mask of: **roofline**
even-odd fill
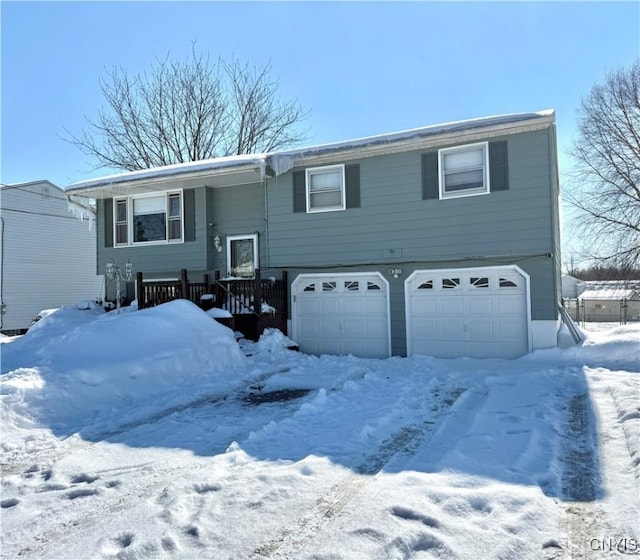
[[[354,140],[328,144],[275,153],[271,157],[275,159],[290,157],[295,161],[294,165],[303,165],[309,162],[321,162],[340,154],[346,159],[387,154],[446,145],[464,139],[467,143],[499,135],[530,131],[546,128],[555,123],[555,113],[552,109],[540,112],[503,115],[446,123]],[[514,117],[506,122],[491,124],[492,119]],[[459,124],[459,129],[449,130]]]
[[[6,184],[4,183],[0,184],[0,188],[6,188],[15,189],[22,188],[35,185],[40,185],[44,183],[48,184],[61,191],[64,192],[63,188],[55,184],[47,179],[41,179],[43,180],[38,180],[26,182],[18,183]]]
[[[214,175],[230,175],[241,172],[254,170],[258,167],[264,170],[265,166],[265,155],[258,154],[247,161],[233,165],[218,165],[227,158],[220,158],[190,162],[186,164],[179,164],[112,175],[100,178],[87,180],[70,185],[65,190],[65,194],[76,194],[82,197],[80,193],[87,190],[94,190],[101,187],[122,185],[133,186],[139,186],[151,183],[168,182],[177,178],[184,179],[194,179],[210,177]]]
[[[552,126],[555,122],[555,110],[545,110],[540,112],[508,114],[457,121],[334,143],[323,144],[267,154],[249,154],[245,156],[234,156],[197,161],[124,173],[79,182],[66,187],[65,193],[89,197],[88,191],[96,191],[103,187],[124,186],[135,187],[168,182],[178,179],[190,180],[215,176],[231,175],[260,167],[260,181],[267,177],[267,167],[271,168],[278,176],[294,167],[310,162],[318,163],[332,159],[339,155],[346,159],[351,159],[427,148],[454,142],[463,138],[469,142],[494,136],[535,130]]]

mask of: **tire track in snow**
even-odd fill
[[[49,448],[43,451],[36,451],[32,453],[26,453],[16,461],[7,459],[0,462],[0,470],[3,476],[22,474],[39,470],[41,464],[50,465],[71,454],[88,449],[105,440],[121,435],[136,428],[159,421],[176,413],[198,408],[224,406],[230,402],[240,400],[242,395],[247,393],[255,386],[261,385],[271,377],[289,371],[288,367],[267,371],[248,381],[247,385],[234,388],[232,392],[225,394],[210,394],[182,404],[166,408],[144,417],[118,425],[115,429],[92,432],[90,426],[85,427],[81,431],[62,438],[56,439],[56,444],[62,443],[62,447],[57,444],[53,449]],[[82,439],[84,436],[91,439]]]
[[[570,559],[588,559],[587,542],[590,534],[594,534],[596,525],[596,509],[593,503],[596,499],[598,481],[597,476],[598,468],[594,451],[595,436],[590,416],[590,393],[572,395],[567,405],[567,415],[564,435],[563,464],[561,495],[566,502],[565,509],[567,520],[567,544],[565,550]]]
[[[354,472],[342,478],[325,493],[317,499],[315,505],[310,512],[290,525],[282,528],[279,534],[271,540],[257,547],[249,557],[253,559],[272,558],[296,559],[296,551],[309,539],[315,535],[344,509],[348,503],[368,485],[385,466],[402,456],[410,457],[434,432],[444,418],[456,404],[466,389],[456,388],[446,391],[440,386],[434,392],[441,392],[442,396],[437,409],[431,411],[428,419],[406,425],[386,440],[356,468]]]
[[[628,551],[616,550],[617,545],[631,539],[640,542],[636,521],[637,511],[638,481],[635,477],[635,466],[633,448],[629,441],[626,423],[629,418],[613,393],[611,387],[599,391],[592,382],[600,380],[596,377],[590,381],[590,393],[575,395],[569,403],[566,436],[570,441],[565,452],[562,496],[570,501],[565,504],[565,521],[567,528],[567,545],[562,554],[553,558],[592,560],[598,560],[604,557],[618,557],[622,554],[639,554],[637,548]],[[607,424],[612,428],[606,433],[599,434],[591,406],[596,410],[598,417],[618,419]],[[601,501],[602,485],[606,485],[608,501],[616,503],[616,519],[610,519],[606,506]],[[620,515],[620,511],[626,511],[628,515]]]

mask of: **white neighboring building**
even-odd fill
[[[41,181],[0,186],[0,332],[10,334],[25,330],[40,310],[73,304],[80,300],[93,300],[103,297],[103,276],[96,275],[96,224],[84,222],[69,211],[69,206],[63,190],[49,181]]]
[[[577,298],[580,293],[584,288],[583,286],[584,282],[570,275],[564,274],[562,277],[562,298]]]

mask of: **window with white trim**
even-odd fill
[[[439,193],[441,199],[485,194],[489,193],[489,157],[488,142],[474,144],[441,149],[438,151],[439,165]]]
[[[182,242],[184,237],[183,224],[183,202],[182,191],[172,191],[159,194],[123,197],[114,199],[114,218],[115,246],[124,246],[153,243]]]
[[[229,277],[244,278],[253,278],[258,267],[258,234],[245,235],[227,236],[226,240],[227,250],[227,269]]]
[[[128,245],[128,199],[119,199],[115,201],[115,225],[116,245]]]
[[[313,168],[306,169],[306,190],[307,212],[319,212],[345,210],[345,165],[337,165]]]

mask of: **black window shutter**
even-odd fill
[[[346,190],[345,192],[346,208],[360,208],[360,171],[359,164],[345,165],[345,184]]]
[[[293,213],[306,212],[306,180],[305,171],[296,171],[292,173],[293,183]]]
[[[490,178],[490,185],[491,191],[499,191],[508,190],[508,168],[507,145],[507,141],[495,141],[489,143],[489,156]]]
[[[101,202],[103,203],[105,247],[113,247],[114,243],[113,238],[113,199],[105,199]]]
[[[184,234],[185,238],[184,241],[195,241],[196,237],[195,216],[195,189],[183,189],[183,196],[184,220]]]
[[[438,152],[430,152],[422,155],[422,199],[439,199],[438,165]]]

